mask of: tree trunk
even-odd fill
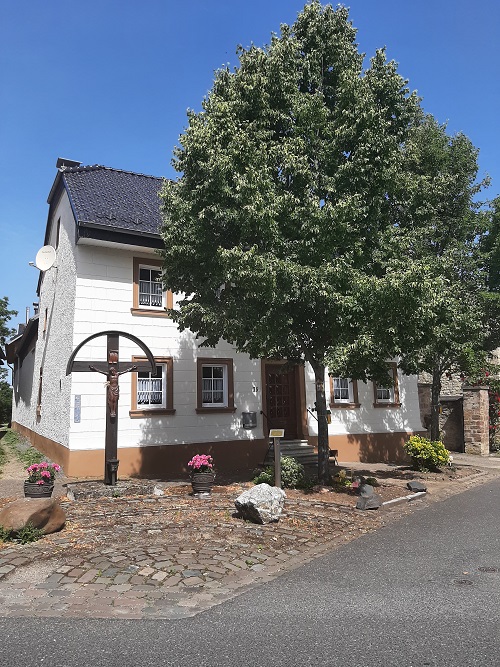
[[[433,441],[439,440],[440,436],[439,421],[439,399],[441,391],[441,370],[435,367],[433,370],[431,393],[431,411],[430,434],[430,439]]]
[[[329,452],[328,429],[326,399],[324,381],[326,367],[322,364],[314,364],[313,368],[315,375],[316,402],[315,403],[318,422],[318,482],[323,485],[328,485],[331,480],[329,464]]]

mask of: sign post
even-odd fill
[[[269,437],[273,438],[274,452],[274,459],[275,481],[275,486],[281,489],[281,462],[280,443],[280,439],[284,437],[284,429],[271,429],[269,433]]]

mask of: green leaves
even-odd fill
[[[189,295],[174,316],[181,327],[188,327],[206,338],[206,344],[214,345],[221,336],[255,357],[273,356],[321,362],[341,357],[347,362],[346,350],[355,350],[359,360],[375,356],[374,367],[393,351],[380,330],[379,322],[388,312],[386,286],[380,284],[395,248],[386,242],[394,221],[389,202],[402,159],[402,147],[413,121],[420,117],[419,104],[382,50],[376,53],[367,72],[362,71],[363,56],[355,44],[356,32],[348,19],[348,10],[314,3],[307,4],[292,27],[285,26],[266,48],[239,49],[239,68],[220,70],[199,114],[190,111],[188,127],[175,154],[174,165],[181,176],[176,183],[166,183],[163,192],[165,259],[164,279],[169,288]]]

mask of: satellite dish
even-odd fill
[[[44,272],[51,268],[55,262],[56,256],[56,251],[52,246],[48,245],[44,246],[37,252],[35,260],[35,265],[40,271]]]

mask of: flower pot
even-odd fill
[[[36,498],[50,498],[52,494],[54,486],[52,482],[48,483],[40,484],[24,481],[24,493],[25,497]]]
[[[195,494],[210,494],[214,483],[215,477],[215,473],[211,472],[195,472],[191,474],[191,482],[194,495]]]

